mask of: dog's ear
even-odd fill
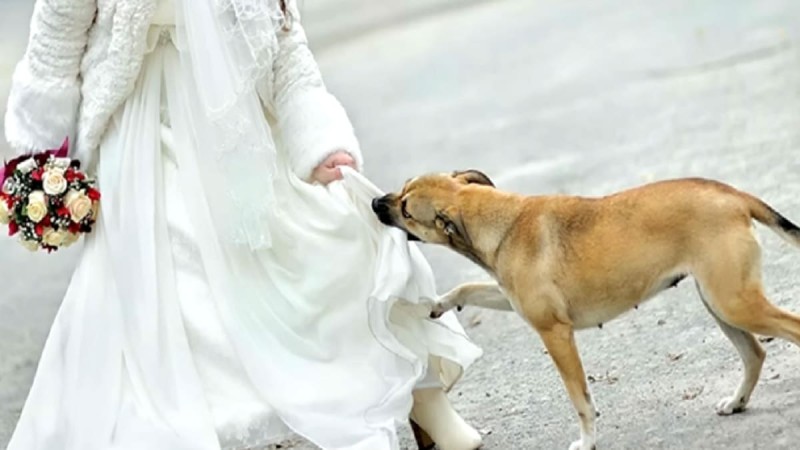
[[[458,234],[458,229],[455,223],[451,221],[446,221],[443,227],[443,229],[444,233],[448,236],[452,236]]]
[[[459,171],[454,172],[453,175],[454,178],[466,184],[477,184],[495,187],[494,183],[491,180],[487,175],[477,170],[471,170]]]
[[[452,243],[452,239],[459,239],[468,246],[473,246],[470,238],[466,231],[460,214],[456,211],[450,210],[440,212],[437,216],[435,220],[437,227],[441,228],[444,234],[450,238]]]

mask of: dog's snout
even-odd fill
[[[391,216],[391,211],[389,195],[384,195],[384,196],[375,198],[372,200],[371,205],[373,211],[380,221],[381,222],[386,225],[394,225]]]
[[[385,213],[389,211],[389,207],[388,202],[386,196],[382,197],[378,197],[373,199],[371,205],[373,210],[376,214],[380,214]]]

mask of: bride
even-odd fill
[[[12,450],[80,450],[113,449],[192,450],[246,448],[279,442],[296,432],[324,449],[398,449],[397,424],[410,417],[421,447],[435,441],[441,449],[465,450],[480,447],[480,435],[451,408],[445,393],[480,354],[452,315],[436,320],[426,319],[436,292],[429,265],[403,235],[380,226],[370,213],[369,200],[381,193],[360,174],[361,152],[342,106],[327,92],[308,47],[294,0],[37,0],[27,52],[14,73],[5,125],[8,142],[21,154],[52,148],[68,135],[76,142],[74,153],[96,177],[104,198],[99,223],[86,241],[79,262],[47,340],[32,387],[8,448]]]

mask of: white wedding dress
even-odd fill
[[[325,187],[299,181],[280,155],[275,180],[277,211],[271,224],[272,248],[259,252],[243,252],[234,259],[214,252],[214,230],[203,216],[215,210],[204,198],[191,135],[191,92],[181,81],[185,75],[171,26],[152,25],[147,56],[134,92],[115,117],[99,151],[98,178],[104,196],[101,217],[84,250],[47,341],[33,385],[8,449],[15,450],[190,450],[246,448],[281,441],[296,432],[323,448],[377,450],[398,448],[396,425],[407,419],[415,387],[450,386],[480,354],[451,313],[438,321],[426,318],[436,294],[432,272],[417,248],[409,246],[403,233],[381,226],[370,211],[370,200],[381,193],[360,174],[346,169],[345,179]],[[219,287],[225,278],[235,279],[241,296],[225,296]]]

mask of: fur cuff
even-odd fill
[[[76,118],[81,96],[79,81],[48,80],[35,77],[30,71],[27,63],[24,59],[17,66],[12,79],[12,86],[9,95],[7,110],[5,117],[5,132],[8,143],[15,152],[20,154],[58,148],[66,136],[74,138]]]
[[[330,155],[338,151],[345,151],[355,159],[358,169],[361,170],[363,163],[361,152],[351,123],[343,107],[331,94],[320,88],[295,95],[283,107],[279,115],[280,134],[291,166],[295,174],[303,180],[308,180],[313,170]]]

